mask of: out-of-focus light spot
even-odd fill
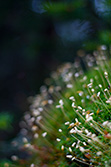
[[[37,13],[40,13],[41,14],[45,12],[43,5],[43,0],[32,0],[32,10]]]
[[[97,13],[97,14],[105,16],[105,15],[109,15],[109,14],[111,11],[111,6],[108,6],[107,2],[106,4],[106,0],[96,0],[94,1],[95,5],[95,9]]]
[[[55,28],[57,35],[66,40],[71,41],[77,41],[82,40],[88,37],[90,33],[92,30],[91,31],[91,26],[89,22],[88,21],[84,21],[76,20],[77,21],[73,21],[61,23],[57,23],[55,24]]]

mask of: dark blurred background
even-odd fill
[[[2,154],[4,149],[7,145],[7,142],[15,138],[19,131],[19,122],[22,117],[24,112],[28,110],[27,96],[34,95],[39,92],[39,88],[43,83],[45,78],[49,76],[51,71],[56,69],[58,65],[65,61],[69,61],[73,62],[77,54],[76,54],[79,49],[83,49],[87,52],[91,52],[95,49],[102,44],[109,46],[111,42],[111,0],[42,0],[5,0],[0,2],[0,42],[1,40],[0,49],[0,146],[2,145],[0,153],[0,157],[4,158],[7,153]]]

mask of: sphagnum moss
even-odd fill
[[[111,82],[110,61],[107,57],[108,52],[105,46],[101,46],[98,51],[94,52],[93,56],[80,54],[84,52],[79,52],[80,58],[73,64],[67,63],[59,68],[51,74],[51,78],[46,79],[46,86],[42,86],[40,89],[40,94],[34,97],[30,97],[29,100],[31,103],[29,112],[25,113],[24,119],[21,123],[22,130],[21,131],[23,135],[24,148],[31,153],[30,159],[26,164],[22,164],[22,166],[37,167],[72,167],[76,166],[105,167],[111,167],[111,115],[110,117],[111,110]],[[15,156],[15,160],[20,162],[19,158]]]

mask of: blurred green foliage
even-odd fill
[[[43,3],[44,9],[48,12],[50,13],[48,14],[56,14],[57,13],[58,14],[66,12],[74,11],[80,9],[82,9],[85,5],[83,0],[79,0],[77,1],[69,1],[71,2],[67,1],[63,2],[62,1],[58,2],[52,2],[54,1],[50,2],[47,2]]]
[[[16,165],[10,161],[6,160],[2,161],[0,161],[0,167],[19,167],[16,163]]]
[[[12,124],[11,126],[13,119],[12,115],[7,112],[1,112],[0,115],[0,130],[8,130],[8,131],[12,129]]]

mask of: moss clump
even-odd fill
[[[44,167],[65,167],[88,166],[92,167],[93,166],[97,167],[101,166],[110,166],[111,148],[111,115],[110,117],[111,109],[111,83],[110,62],[106,55],[108,54],[105,46],[101,46],[98,51],[94,51],[93,55],[87,55],[79,54],[79,59],[73,64],[67,63],[59,68],[51,74],[51,78],[45,80],[46,84],[40,88],[40,93],[34,97],[30,97],[29,100],[31,103],[29,112],[25,113],[24,119],[21,123],[22,128],[22,133],[25,132],[23,140],[24,146],[31,155],[28,163],[21,166],[39,167],[37,166]]]

